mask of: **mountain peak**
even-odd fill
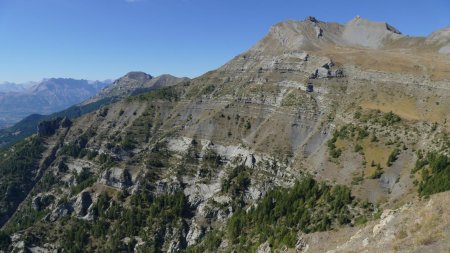
[[[383,48],[385,40],[394,40],[402,37],[401,33],[399,30],[385,22],[381,22],[371,21],[365,19],[359,16],[357,16],[345,24],[343,33],[342,35],[343,39],[351,44],[371,48]]]
[[[128,73],[123,77],[139,81],[144,81],[149,80],[153,78],[154,77],[144,72],[140,71],[133,71]]]
[[[305,22],[309,22],[307,21],[315,23],[321,22],[313,16],[307,16],[304,20]]]
[[[363,26],[368,30],[378,29],[381,30],[385,30],[398,34],[402,34],[398,29],[389,24],[385,22],[370,21],[370,20],[365,19],[358,15],[346,24],[346,26],[351,25],[356,25]]]

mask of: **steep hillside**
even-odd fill
[[[95,81],[79,80],[64,78],[50,78],[42,81],[30,87],[23,87],[23,90],[0,92],[0,124],[4,127],[13,125],[27,116],[33,114],[49,114],[62,110],[79,103],[92,96],[111,83],[107,81],[103,82]]]
[[[326,23],[310,17],[303,21],[286,21],[273,26],[266,37],[249,50],[224,65],[197,78],[118,101],[69,122],[63,118],[41,123],[38,134],[4,152],[5,161],[18,159],[32,147],[36,154],[22,170],[9,170],[8,164],[0,164],[0,172],[16,180],[0,179],[2,201],[8,208],[0,210],[3,223],[0,245],[5,250],[29,249],[33,251],[63,249],[70,252],[179,252],[334,252],[439,251],[447,247],[448,219],[443,213],[450,188],[450,118],[449,55],[442,53],[442,42],[427,42],[429,38],[407,37],[391,26],[384,23],[366,21],[358,17],[346,24]],[[137,72],[123,80],[134,77],[146,83],[152,78]],[[8,190],[23,184],[17,196]],[[23,173],[32,173],[32,181]]]

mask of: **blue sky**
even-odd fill
[[[355,1],[342,0],[338,1],[264,0],[0,0],[0,82],[7,81],[22,82],[51,77],[68,77],[90,79],[98,79],[117,78],[132,70],[141,70],[153,75],[168,73],[180,76],[194,77],[220,66],[236,55],[248,49],[266,34],[271,25],[286,19],[302,19],[306,16],[311,15],[325,21],[347,22],[357,15],[376,21],[386,21],[408,35],[427,35],[433,31],[450,25],[450,0],[422,1],[417,0],[401,1],[373,0]]]

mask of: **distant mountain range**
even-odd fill
[[[63,110],[75,104],[77,104],[95,95],[102,89],[111,84],[111,81],[97,81],[79,80],[67,78],[49,78],[37,83],[20,84],[10,83],[4,83],[0,85],[0,129],[12,125],[29,115],[34,114],[49,114]]]
[[[7,92],[24,92],[29,88],[32,86],[37,84],[39,82],[35,82],[21,83],[20,84],[11,82],[2,82],[4,83],[0,83],[0,92],[4,93]]]
[[[109,81],[104,82],[68,79],[49,79],[25,89],[25,92],[12,92],[4,93],[0,92],[0,147],[7,146],[16,142],[35,133],[39,122],[59,117],[67,117],[73,119],[98,109],[103,106],[129,96],[136,95],[159,88],[175,85],[180,82],[189,80],[189,78],[180,78],[167,74],[155,77],[143,72],[131,72],[108,85]],[[22,117],[14,114],[14,111],[18,111],[26,109],[30,112],[33,107],[27,100],[34,102],[36,112],[37,110],[45,113],[38,113],[28,114]],[[20,118],[18,122],[10,126],[4,123],[2,128],[2,119],[7,117],[5,116]],[[62,109],[56,109],[63,107],[60,102],[64,100],[68,101],[68,106]],[[9,89],[14,89],[14,87],[25,87],[22,85],[15,85],[8,84]],[[2,101],[9,101],[9,105],[5,106]],[[70,98],[71,94],[74,96],[79,96],[74,98]],[[81,99],[83,93],[85,99]],[[100,90],[101,86],[106,87]],[[88,93],[93,94],[88,97]],[[51,113],[46,113],[49,111],[54,111]]]

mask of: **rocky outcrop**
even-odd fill
[[[201,226],[196,223],[193,223],[193,224],[190,228],[186,237],[187,246],[196,245],[203,236],[205,233],[205,228]]]
[[[44,209],[50,205],[54,200],[55,199],[53,195],[49,194],[45,195],[39,195],[33,198],[31,202],[31,206],[34,210],[39,211],[43,210]]]
[[[116,168],[112,168],[107,170],[102,174],[100,181],[100,183],[113,187],[121,189],[126,189],[132,186],[133,184],[132,177],[130,173],[127,169]]]
[[[93,201],[92,200],[91,194],[89,192],[85,191],[80,194],[74,204],[73,208],[76,214],[81,217],[87,215],[88,208],[89,208]]]
[[[72,124],[72,122],[66,117],[63,118],[59,117],[52,120],[44,121],[43,121],[38,124],[37,131],[39,136],[43,137],[50,136],[54,134],[55,134],[56,130],[60,128],[69,128]]]
[[[60,205],[48,215],[46,216],[46,220],[53,222],[57,221],[59,218],[70,215],[72,214],[74,210],[72,204],[68,202]]]
[[[173,178],[158,180],[155,184],[155,193],[156,195],[169,194],[173,194],[181,190],[182,190],[181,184],[176,178],[172,177]]]
[[[267,242],[265,242],[261,244],[258,248],[256,252],[259,253],[272,253],[272,250],[270,244]]]
[[[317,38],[322,37],[323,33],[322,35],[323,31],[320,27],[316,26],[314,28]]]

